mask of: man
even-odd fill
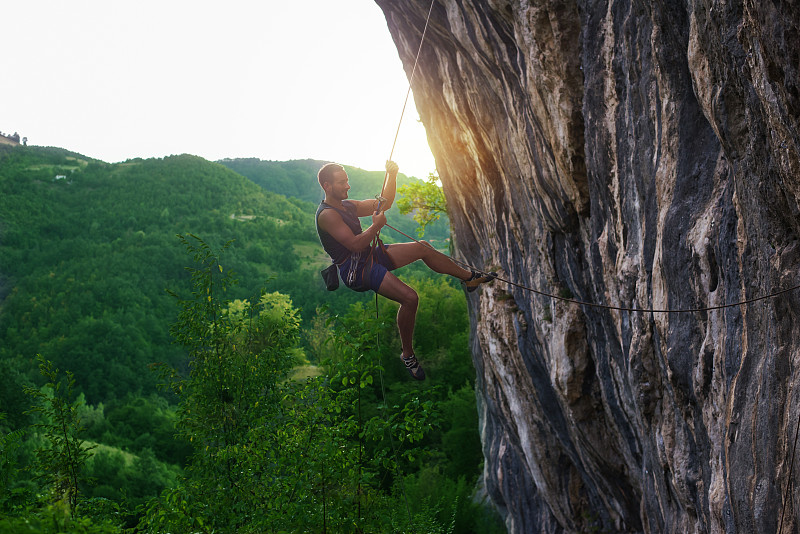
[[[370,246],[372,242],[386,223],[385,211],[391,207],[396,194],[396,179],[399,165],[391,161],[386,161],[386,179],[381,196],[386,200],[348,200],[348,192],[350,188],[347,173],[341,165],[330,163],[323,166],[318,173],[318,180],[326,195],[316,214],[317,231],[324,249],[337,265],[342,279],[348,287],[357,291],[371,290],[400,304],[397,321],[402,347],[401,358],[411,376],[418,380],[424,380],[425,374],[413,351],[413,336],[418,300],[416,291],[397,278],[391,271],[421,259],[428,267],[438,273],[451,275],[459,278],[468,291],[474,291],[479,285],[497,278],[495,273],[486,274],[464,269],[426,243],[409,242],[382,246]],[[372,224],[364,231],[358,218],[372,216]]]

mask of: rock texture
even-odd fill
[[[800,284],[800,6],[796,0],[435,0],[413,87],[418,112],[426,128],[451,212],[459,256],[475,265],[491,267],[513,282],[559,296],[629,308],[696,309],[736,303]],[[512,532],[685,532],[770,533],[778,531],[784,498],[788,498],[783,533],[800,531],[800,457],[789,470],[800,408],[800,290],[741,306],[681,313],[611,310],[570,303],[499,282],[470,297],[487,490]],[[430,4],[429,0],[378,0],[409,76]]]

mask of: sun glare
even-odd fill
[[[10,3],[0,22],[0,30],[6,42],[20,44],[0,59],[0,68],[14,84],[5,86],[0,105],[1,129],[27,137],[31,145],[58,146],[109,162],[187,153],[210,159],[253,157],[267,160],[322,159],[379,171],[390,153],[408,83],[381,9],[375,3],[353,0],[266,3],[249,0],[224,5],[186,0],[143,0],[134,7],[90,0],[67,6],[43,0]],[[404,174],[425,178],[436,167],[412,101],[408,104],[393,156]],[[61,38],[64,28],[70,28],[70,38]]]

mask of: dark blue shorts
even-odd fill
[[[349,280],[350,276],[352,257],[347,260],[339,266],[339,272],[342,280],[347,287],[356,291],[365,291],[372,290],[377,292],[387,272],[395,269],[393,262],[384,249],[388,249],[391,245],[385,245],[382,247],[379,245],[374,247],[370,258],[368,253],[364,253],[359,259],[354,272],[352,281]]]

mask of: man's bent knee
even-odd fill
[[[402,297],[402,300],[400,301],[401,305],[414,307],[415,309],[418,305],[419,297],[416,291],[408,286],[408,291],[405,291]]]

